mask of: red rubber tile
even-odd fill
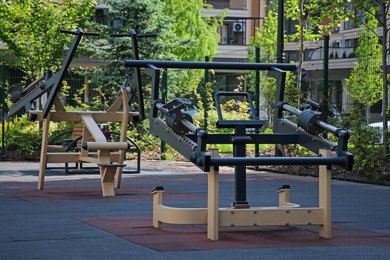
[[[105,218],[81,218],[82,221],[96,227],[115,234],[124,239],[136,244],[161,252],[173,251],[204,250],[235,248],[272,248],[279,247],[342,246],[353,246],[386,244],[390,244],[390,236],[362,229],[345,226],[346,225],[333,224],[333,238],[329,239],[325,239],[318,236],[319,226],[289,227],[268,226],[264,227],[226,227],[220,228],[219,241],[212,241],[207,239],[207,227],[204,225],[178,225],[164,224],[162,229],[153,228],[151,217],[110,217],[110,222]]]

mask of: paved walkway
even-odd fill
[[[151,191],[157,186],[163,186],[166,190],[164,194],[164,204],[171,206],[188,207],[206,207],[207,175],[188,162],[142,162],[142,170],[140,174],[125,174],[123,180],[122,187],[116,191],[116,197],[102,198],[98,173],[77,173],[65,175],[63,170],[48,170],[45,182],[45,188],[42,192],[37,190],[38,163],[14,162],[0,162],[0,259],[175,259],[390,259],[390,187],[370,185],[338,181],[332,181],[333,239],[325,239],[318,237],[318,226],[291,227],[237,227],[221,228],[219,241],[206,240],[206,225],[172,225],[164,224],[162,229],[152,228],[152,202]],[[305,206],[318,206],[318,179],[311,177],[290,176],[282,174],[248,171],[247,178],[247,197],[252,206],[275,206],[278,202],[277,188],[288,183],[292,188],[290,196],[292,202]],[[231,168],[222,167],[220,171],[220,205],[227,208],[234,199],[233,172]]]

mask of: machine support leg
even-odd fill
[[[323,224],[320,228],[319,236],[326,238],[331,238],[331,221],[332,223],[331,214],[331,166],[321,165],[319,168],[319,207],[323,209]],[[320,150],[320,154],[325,157],[331,157],[331,150]]]
[[[250,207],[247,201],[246,192],[246,166],[244,165],[236,165],[235,168],[235,200],[232,205],[233,208],[248,208]],[[246,144],[239,141],[237,141],[233,146],[234,151],[234,156],[237,157],[246,157]],[[245,135],[245,128],[241,127],[237,127],[236,130],[236,136],[240,137]]]
[[[152,192],[153,200],[153,227],[161,229],[162,227],[162,222],[158,220],[159,207],[162,206],[162,202],[163,196],[164,188],[160,186],[161,187],[156,187],[156,189]]]
[[[218,166],[212,166],[208,175],[208,195],[207,218],[207,238],[211,240],[218,240],[219,236],[218,231],[219,233],[219,170]],[[210,150],[212,157],[217,157],[219,152],[218,148]]]
[[[115,168],[104,166],[100,166],[101,176],[101,181],[102,191],[103,197],[111,196],[115,196],[114,185],[113,187],[113,182],[117,168],[115,166]]]
[[[47,117],[43,122],[41,150],[40,157],[40,164],[38,182],[38,190],[43,190],[44,186],[45,171],[46,167],[47,159],[47,148],[49,131],[50,121],[50,112]]]
[[[290,203],[290,195],[289,197],[290,191],[290,186],[284,185],[284,186],[279,189],[278,188],[279,207],[288,206]]]
[[[235,200],[233,204],[233,207],[247,207],[248,204],[246,196],[246,167],[241,165],[237,165],[236,167],[235,165]]]

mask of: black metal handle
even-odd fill
[[[77,35],[79,33],[76,31],[67,30],[63,29],[60,29],[60,32],[74,35]]]
[[[114,37],[132,37],[134,35],[138,38],[157,37],[156,36],[158,35],[156,34],[142,34],[126,33],[123,33],[119,34],[112,34],[109,36]]]
[[[64,33],[75,35],[81,34],[86,35],[96,36],[100,35],[100,33],[94,32],[85,32],[80,28],[79,27],[77,31],[66,30],[64,29],[60,29],[61,32]]]

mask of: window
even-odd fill
[[[105,15],[104,13],[106,9],[96,9],[95,13],[94,18],[93,17],[94,22],[101,24],[108,25],[108,19]]]
[[[233,19],[229,20],[228,17],[224,22],[224,23],[218,30],[218,32],[221,37],[220,44],[225,45],[246,45],[246,20],[242,19],[233,20]]]
[[[285,57],[284,62],[288,63],[292,62],[296,62],[298,59],[298,52],[296,51],[286,51],[285,53]]]

